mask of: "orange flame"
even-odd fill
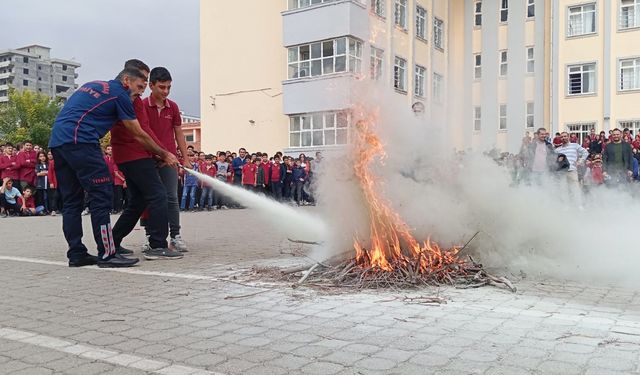
[[[356,254],[356,262],[361,267],[375,270],[390,271],[394,269],[394,264],[420,264],[414,272],[423,274],[441,270],[450,265],[459,263],[457,255],[460,248],[455,247],[449,250],[443,250],[429,239],[421,244],[413,237],[409,227],[391,207],[390,203],[378,195],[379,187],[374,184],[375,179],[369,167],[376,158],[384,159],[386,156],[382,142],[375,132],[371,130],[370,121],[362,120],[356,123],[354,144],[356,152],[354,168],[356,177],[359,179],[368,208],[370,219],[370,232],[369,249],[364,248],[363,241],[357,238],[353,241]]]

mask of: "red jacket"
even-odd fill
[[[227,183],[232,184],[233,184],[234,181],[235,171],[231,166],[231,165],[229,162],[228,173],[230,173],[228,177],[227,175]]]
[[[55,165],[54,160],[49,160],[48,175],[49,188],[57,189],[58,186],[57,177],[55,173]]]
[[[3,178],[8,177],[15,181],[19,179],[20,166],[16,155],[8,156],[6,154],[0,156],[0,179],[5,179]],[[35,172],[35,166],[34,169]]]
[[[242,168],[242,184],[245,185],[255,185],[256,183],[257,165],[253,163],[246,163]]]
[[[30,197],[25,199],[24,195],[23,197],[19,197],[18,199],[20,202],[21,205],[23,201],[26,208],[36,208],[35,204],[35,200],[34,196],[30,196]]]
[[[270,172],[270,176],[269,178],[270,182],[281,182],[282,178],[281,173],[281,164],[275,164],[271,165]]]
[[[213,178],[215,178],[217,173],[217,169],[215,165],[213,163],[209,166],[206,165],[206,163],[200,167],[199,171],[204,174]],[[205,182],[201,181],[201,187],[205,187]]]
[[[37,152],[32,150],[28,152],[24,151],[19,152],[17,156],[18,163],[20,166],[19,178],[21,181],[25,181],[30,185],[35,185],[36,179],[35,168],[37,161]]]

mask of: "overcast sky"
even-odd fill
[[[186,114],[199,116],[199,0],[0,0],[0,5],[3,10],[0,14],[0,50],[20,47],[32,44],[50,46],[52,57],[73,60],[83,64],[78,70],[78,84],[89,81],[112,79],[123,66],[125,60],[138,57],[151,67],[164,66],[170,70],[173,80],[171,97]]]

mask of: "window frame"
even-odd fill
[[[408,29],[407,19],[408,17],[408,0],[394,0],[394,24],[398,27],[405,31]]]
[[[504,49],[506,50],[500,50],[499,53],[499,78],[504,78],[508,76],[508,50]],[[503,67],[504,69],[504,75],[503,72]],[[503,61],[503,57],[504,55],[504,59]]]
[[[427,10],[421,6],[417,5],[416,8],[416,36],[418,39],[427,42],[427,30],[428,24],[427,20],[428,14]],[[421,10],[423,13],[421,16]]]
[[[567,15],[566,22],[566,37],[569,38],[586,37],[596,35],[598,30],[598,8],[596,2],[589,2],[587,3],[571,5],[567,6],[566,11]],[[584,32],[577,34],[571,33],[571,17],[572,15],[571,10],[574,9],[578,9],[578,8],[582,9],[576,14],[580,14],[582,23],[580,24],[583,28],[586,20],[585,15],[590,13],[594,13],[593,31],[588,32]],[[593,6],[593,11],[585,11],[584,8],[589,6]]]
[[[393,86],[395,90],[407,94],[407,84],[408,80],[407,73],[407,60],[401,57],[396,55],[394,58],[393,77]],[[400,72],[402,74],[400,77]]]
[[[332,75],[349,73],[354,74],[361,74],[362,70],[362,56],[364,43],[360,40],[349,36],[339,37],[340,38],[327,39],[319,41],[292,46],[287,48],[287,80],[293,80],[313,78]],[[331,50],[332,55],[325,56],[325,44],[331,42]],[[319,45],[319,50],[320,56],[313,57],[314,45]],[[344,70],[337,71],[340,59],[344,59]],[[301,47],[307,50],[308,56],[304,59],[301,58]],[[338,54],[340,41],[344,41],[344,52]],[[320,74],[314,74],[314,64],[319,64]],[[325,65],[327,60],[331,60],[331,71],[324,72],[329,67]],[[307,74],[303,76],[300,75],[301,72],[308,70]],[[295,60],[292,60],[292,53],[295,49]],[[356,53],[352,55],[352,42]]]
[[[535,74],[535,46],[527,46],[526,48],[525,46],[526,60],[526,73],[529,74]],[[530,64],[532,64],[532,69],[530,69]],[[529,55],[530,50],[531,52],[531,58]]]
[[[634,137],[638,134],[640,134],[640,119],[629,119],[627,120],[618,120],[618,128],[621,129],[627,128],[632,131],[632,133]]]
[[[426,92],[425,88],[426,86],[426,74],[427,72],[426,67],[416,64],[414,67],[414,96],[421,98],[425,98]]]
[[[531,129],[535,128],[535,102],[533,101],[529,101],[525,103],[525,109],[526,117],[525,128],[527,129]]]
[[[336,111],[329,111],[305,113],[293,115],[289,115],[289,148],[295,148],[333,147],[346,145],[350,143],[351,113],[347,110],[340,110]],[[314,133],[322,133],[322,140],[321,144],[314,144]],[[333,133],[333,143],[327,144],[327,134]],[[315,119],[322,117],[322,125],[315,124]],[[308,127],[305,130],[305,119],[309,118]],[[344,117],[344,125],[339,121],[339,117]],[[338,143],[340,137],[344,137],[344,143]],[[295,127],[296,118],[298,121],[298,127],[296,131]],[[310,144],[304,145],[306,137]],[[297,134],[297,145],[293,141]],[[327,121],[328,117],[333,120]]]
[[[474,1],[474,28],[481,28],[482,26],[482,0],[478,0]]]
[[[535,0],[527,0],[526,8],[527,14],[526,18],[528,19],[526,20],[530,20],[534,18],[535,18]]]
[[[598,81],[597,83],[598,75],[598,67],[597,62],[583,62],[585,63],[570,64],[566,66],[566,97],[576,97],[592,95],[596,95],[598,90]],[[583,78],[585,73],[590,73],[592,70],[585,70],[583,67],[593,65],[593,91],[589,92],[571,93],[571,68],[581,67],[579,72],[573,72],[573,74],[577,73],[581,73],[581,91],[584,86],[584,80]]]
[[[445,36],[444,34],[445,30],[444,25],[444,21],[434,16],[433,21],[433,39],[434,47],[444,52],[444,42]]]
[[[474,59],[474,80],[480,80],[482,77],[482,53],[478,53],[473,55]]]
[[[590,130],[593,128],[597,129],[597,122],[590,122],[582,121],[584,122],[566,123],[565,126],[566,131],[570,134],[575,132],[578,136],[578,141],[580,145],[583,143],[585,137],[590,134]],[[580,127],[576,130],[572,130],[571,127]]]
[[[444,88],[444,76],[436,72],[433,72],[432,77],[432,101],[439,104],[443,103],[445,93],[443,92]]]
[[[318,5],[325,3],[334,2],[338,0],[289,0],[288,3],[288,10],[295,10],[302,9]],[[300,5],[304,2],[306,2],[306,4],[304,5]],[[296,6],[291,6],[295,3]]]
[[[624,5],[623,2],[625,0],[619,0],[618,15],[618,31],[624,31],[633,29],[640,28],[640,0],[633,0],[633,3],[630,5]],[[632,10],[631,12],[627,12],[627,15],[633,14],[634,22],[632,26],[623,27],[623,8],[631,8]],[[627,20],[628,22],[628,15]]]
[[[378,81],[383,77],[384,73],[384,50],[377,48],[372,45],[370,48],[370,76],[371,80]],[[376,53],[379,52],[379,57]]]
[[[618,59],[618,65],[619,81],[617,86],[617,91],[621,93],[632,92],[640,90],[640,57],[637,56],[635,57],[622,58]],[[635,64],[631,67],[627,67],[626,69],[633,68],[633,81],[637,81],[636,82],[635,86],[631,88],[624,88],[624,82],[623,67],[622,65],[626,62],[632,62]]]
[[[377,16],[381,18],[386,18],[385,7],[386,0],[371,0],[371,12]]]
[[[509,0],[500,0],[499,17],[499,23],[502,24],[508,23],[509,9]]]
[[[498,130],[500,131],[504,131],[508,130],[508,108],[506,103],[502,103],[500,104],[499,105],[499,125]],[[504,116],[502,110],[504,106]],[[503,124],[503,119],[504,121],[504,127]]]
[[[473,109],[473,128],[474,132],[480,132],[482,129],[482,107],[480,106],[474,106]]]

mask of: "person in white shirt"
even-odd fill
[[[565,173],[570,196],[571,196],[578,207],[582,208],[582,198],[581,189],[578,176],[577,168],[585,163],[588,156],[588,151],[579,144],[570,142],[570,138],[568,132],[562,132],[561,135],[562,145],[556,148],[555,151],[558,154],[564,154],[569,164],[569,168],[564,172],[558,172],[561,173]]]

